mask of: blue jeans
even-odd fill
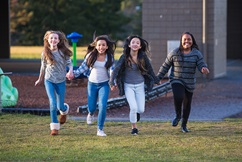
[[[107,82],[97,83],[93,83],[89,81],[88,82],[88,88],[87,86],[88,94],[88,110],[91,115],[93,115],[96,110],[97,106],[97,99],[98,101],[98,110],[99,108],[98,117],[98,129],[100,129],[102,130],[104,126],[104,124],[106,117],[107,103],[109,95],[110,90],[109,87],[108,80]]]
[[[50,109],[51,123],[58,123],[57,114],[57,110],[66,111],[67,109],[64,105],[64,101],[66,88],[65,81],[60,83],[53,83],[47,80],[46,79],[44,83],[45,85],[46,92],[47,94],[49,99]]]
[[[144,82],[137,84],[132,84],[124,83],[124,87],[125,95],[129,105],[130,109],[130,113],[129,115],[131,124],[132,123],[136,123],[137,121],[137,113],[143,113],[145,110],[145,93]]]

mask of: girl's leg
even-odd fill
[[[136,123],[137,123],[137,114],[138,106],[136,100],[134,86],[133,84],[129,84],[125,83],[124,86],[125,95],[129,105],[130,109],[130,113],[129,115],[132,128],[131,134],[135,135],[138,134],[138,131]]]
[[[56,84],[56,88],[57,104],[57,109],[58,109],[63,112],[64,112],[68,109],[67,108],[64,104],[65,95],[66,91],[65,80],[64,82]]]
[[[183,132],[187,132],[189,131],[186,127],[189,116],[190,115],[191,105],[193,93],[186,90],[185,91],[185,95],[183,103],[183,108],[182,123],[182,130]]]
[[[88,88],[87,86],[88,94],[88,112],[92,115],[93,115],[96,109],[97,104],[98,92],[98,87],[95,83],[89,82],[88,83]]]
[[[55,84],[50,82],[46,80],[45,81],[45,87],[48,98],[49,98],[50,110],[51,123],[58,123],[57,114],[56,96],[55,95]]]
[[[103,130],[104,124],[106,117],[107,103],[109,95],[110,90],[108,82],[104,82],[106,83],[101,83],[99,89],[98,95],[99,97],[98,106],[99,110],[98,117],[98,129]]]
[[[64,102],[66,89],[65,81],[57,84],[56,85],[56,91],[57,105],[57,109],[59,109],[60,113],[60,115],[59,120],[60,124],[64,124],[66,121],[66,117],[67,119],[66,115],[67,115],[69,111],[69,107],[67,103],[66,105]]]
[[[134,87],[134,85],[133,84],[129,84],[125,83],[124,86],[125,95],[129,105],[130,109],[130,115],[129,113],[130,121],[133,125],[134,124],[137,122],[137,111],[138,107],[137,109],[138,106],[136,102]]]
[[[173,85],[172,83],[172,88],[174,101],[176,116],[172,122],[172,126],[177,126],[181,118],[181,116],[182,104],[184,99],[185,89],[183,85],[178,83],[174,83]]]
[[[55,84],[50,82],[46,80],[44,81],[46,82],[44,82],[48,98],[49,98],[50,108],[50,112],[51,120],[50,127],[51,131],[50,135],[58,135],[58,131],[60,128],[60,123],[58,123],[57,114],[57,110],[55,94]]]
[[[135,100],[137,103],[137,113],[143,113],[145,110],[145,96],[144,81],[143,83],[135,85]]]

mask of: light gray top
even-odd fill
[[[141,73],[138,68],[137,65],[138,64],[132,64],[132,68],[127,66],[125,70],[125,73],[124,82],[130,84],[138,84],[144,82],[144,78],[141,74]]]
[[[72,62],[70,58],[71,57],[66,56],[59,50],[53,52],[52,53],[54,57],[55,62],[52,64],[47,60],[44,58],[44,54],[42,52],[41,62],[41,66],[40,71],[45,73],[45,79],[53,83],[60,83],[66,80],[66,66],[70,67],[71,65],[72,67]]]

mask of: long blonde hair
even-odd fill
[[[43,39],[44,41],[44,51],[43,51],[45,59],[50,61],[51,64],[54,64],[55,62],[54,58],[51,51],[49,42],[48,41],[49,35],[55,33],[53,34],[57,34],[59,37],[59,43],[57,45],[58,50],[59,50],[64,54],[64,58],[66,56],[72,56],[72,52],[69,48],[68,40],[67,39],[64,33],[60,31],[56,31],[50,30],[46,32]]]

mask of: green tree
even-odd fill
[[[133,34],[142,36],[142,4],[143,0],[123,0],[121,4],[121,10],[125,15],[126,16],[130,18],[132,20],[129,23],[124,26],[122,27],[128,30],[125,31],[129,34],[127,35],[133,35]]]
[[[12,0],[10,5],[11,9],[11,27],[12,45],[43,45],[43,37],[44,33],[48,30],[60,30],[68,34],[74,31],[84,35],[79,44],[91,43],[90,42],[93,38],[93,34],[96,30],[97,35],[104,34],[108,34],[114,39],[124,39],[127,29],[123,27],[128,24],[132,19],[126,16],[125,16],[121,10],[121,4],[122,0],[80,0],[82,1],[74,0]]]

